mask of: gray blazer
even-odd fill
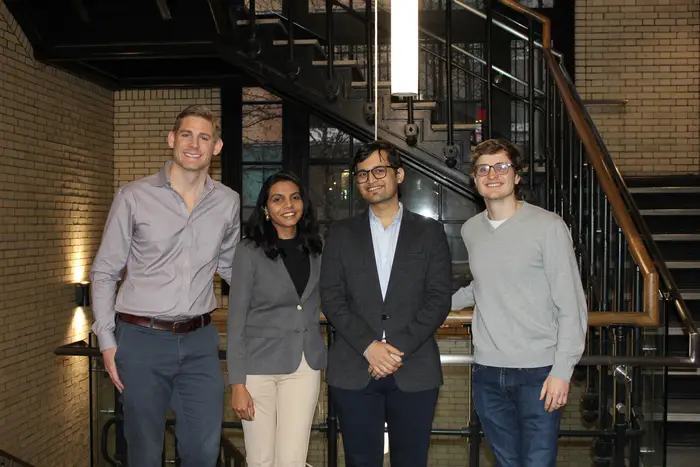
[[[314,369],[323,369],[326,363],[326,348],[319,323],[320,313],[319,281],[321,256],[310,256],[310,274],[304,293],[300,298],[281,257],[273,260],[267,257],[262,249],[243,238],[236,249],[233,261],[227,325],[227,363],[229,384],[246,384],[246,375],[290,374],[297,369],[301,361],[302,351],[309,366]]]

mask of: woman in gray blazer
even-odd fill
[[[246,228],[246,235],[237,248],[234,256],[227,326],[227,361],[229,382],[232,386],[232,408],[242,420],[248,467],[305,467],[311,427],[320,389],[320,371],[326,365],[326,348],[319,323],[320,305],[318,285],[321,260],[322,242],[315,219],[315,211],[299,179],[291,173],[279,172],[265,180]]]

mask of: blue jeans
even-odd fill
[[[215,467],[219,451],[223,411],[224,383],[218,352],[219,335],[214,323],[187,334],[173,334],[172,332],[143,327],[118,321],[116,331],[118,347],[115,357],[118,372],[124,387],[122,398],[124,413],[124,433],[127,443],[128,467],[162,467],[162,455],[167,411],[169,406],[175,414],[177,445],[182,467]]]
[[[552,366],[535,368],[506,368],[492,367],[474,364],[472,372],[474,406],[482,424],[484,434],[495,457],[498,467],[556,467],[559,428],[561,417],[561,409],[550,413],[544,410],[544,400],[539,400],[543,384]]]

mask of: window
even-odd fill
[[[243,175],[242,198],[242,223],[246,222],[254,207],[263,182],[269,176],[282,169],[282,107],[281,100],[276,96],[261,88],[243,88],[243,143],[242,166]]]

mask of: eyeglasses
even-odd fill
[[[393,166],[385,165],[383,166],[377,166],[368,171],[369,170],[361,170],[355,172],[355,176],[358,183],[366,183],[369,178],[369,172],[371,172],[375,179],[379,180],[385,178],[387,174],[388,169],[394,168]]]
[[[484,164],[480,164],[473,167],[473,174],[479,177],[484,177],[488,176],[492,168],[496,175],[504,175],[508,173],[510,168],[514,165],[511,163],[498,163],[493,165]]]

